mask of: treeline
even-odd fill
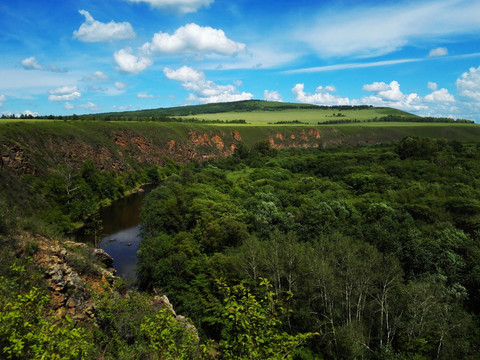
[[[9,116],[5,115],[2,115],[2,119],[13,119],[46,120],[69,121],[98,121],[96,120],[105,121],[138,121],[161,122],[177,122],[182,123],[205,124],[247,124],[246,120],[242,119],[226,120],[209,120],[193,118],[182,118],[162,116],[138,117],[119,115],[97,116],[99,115],[76,115],[76,114],[68,116],[57,115],[36,116],[30,115],[21,115],[19,118],[14,115]]]
[[[290,311],[281,315],[282,329],[290,334],[319,333],[297,350],[297,359],[412,359],[476,359],[479,353],[480,277],[477,270],[480,260],[480,191],[480,147],[442,140],[407,138],[396,144],[355,148],[274,150],[265,142],[257,143],[251,150],[240,145],[233,156],[200,166],[192,166],[167,179],[147,197],[142,213],[143,240],[140,246],[138,272],[141,289],[165,291],[179,312],[192,318],[204,339],[222,340],[228,331],[218,311],[224,304],[223,295],[218,288],[217,279],[232,285],[240,282],[258,297],[263,292],[258,280],[268,278],[273,286],[272,290]]]
[[[344,124],[359,123],[382,122],[398,122],[421,123],[465,123],[474,124],[475,122],[471,120],[461,119],[455,119],[439,117],[415,117],[401,116],[389,115],[387,116],[378,118],[378,117],[371,119],[366,120],[350,119],[327,120],[327,121],[318,122],[318,125]]]
[[[305,122],[301,122],[300,120],[292,120],[290,121],[278,121],[273,123],[269,122],[268,124],[274,124],[278,125],[283,124],[281,125],[288,124],[309,124]]]

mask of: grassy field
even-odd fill
[[[200,120],[212,121],[213,120],[227,121],[238,120],[244,120],[250,125],[271,125],[278,122],[291,122],[296,120],[309,125],[316,125],[320,122],[335,120],[357,120],[362,121],[371,120],[391,115],[403,116],[408,114],[393,109],[385,108],[368,108],[370,109],[348,110],[326,109],[290,109],[279,111],[237,111],[217,113],[198,114],[191,116],[179,116],[178,118],[183,119],[194,118]]]

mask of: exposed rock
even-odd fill
[[[310,128],[308,132],[310,136],[311,135],[314,136],[317,140],[321,138],[320,130],[318,129]]]
[[[242,138],[240,134],[237,130],[235,130],[231,132],[231,134],[235,140],[239,142],[242,141]]]
[[[0,147],[0,168],[8,168],[12,169],[17,172],[23,174],[36,174],[37,172],[33,167],[28,160],[23,148],[17,145],[3,144],[3,147]]]
[[[114,283],[115,279],[114,271],[104,269],[97,265],[93,264],[89,264],[92,270],[84,274],[80,275],[69,263],[69,259],[81,259],[81,255],[69,251],[57,241],[43,237],[38,236],[34,239],[38,244],[38,250],[34,255],[35,262],[43,269],[45,278],[50,292],[51,306],[57,316],[62,317],[66,315],[77,321],[82,321],[95,318],[95,309],[94,302],[90,295],[89,286],[93,289],[107,289]],[[109,255],[103,251],[94,251],[95,259],[100,259],[105,263],[109,264],[114,261]],[[89,248],[86,244],[77,243],[70,241],[64,243],[70,248]],[[91,259],[83,259],[83,261],[91,261]]]
[[[113,267],[113,263],[114,259],[107,253],[102,249],[97,248],[93,250],[94,254],[94,255],[97,260],[102,263],[107,267],[109,268]]]
[[[157,309],[167,308],[174,316],[177,316],[175,312],[171,303],[166,295],[157,295],[153,297],[152,306]]]
[[[223,150],[224,148],[225,147],[221,137],[218,135],[213,135],[211,139],[214,144],[215,144],[217,149],[219,150]]]

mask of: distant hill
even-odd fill
[[[94,117],[98,119],[109,118],[113,120],[136,120],[163,117],[184,117],[201,115],[206,114],[218,114],[236,112],[234,113],[251,112],[265,112],[296,111],[314,110],[323,112],[328,111],[360,111],[375,110],[378,114],[387,115],[411,117],[417,117],[417,116],[403,111],[390,108],[378,108],[367,105],[353,106],[322,106],[310,104],[277,102],[258,100],[246,100],[244,101],[205,104],[175,107],[131,111],[103,113],[91,115],[82,115],[81,118],[90,117]]]

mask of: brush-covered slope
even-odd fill
[[[312,126],[306,125],[279,125],[273,126],[188,124],[180,123],[147,122],[63,121],[35,121],[33,122],[18,122],[0,123],[0,171],[13,170],[18,173],[31,174],[38,174],[62,164],[66,164],[79,169],[85,161],[91,159],[99,168],[119,172],[138,169],[147,165],[163,165],[170,159],[180,162],[187,162],[193,160],[202,161],[212,158],[228,156],[242,143],[250,147],[257,142],[267,140],[273,148],[302,147],[326,147],[338,145],[353,145],[372,144],[400,140],[407,136],[442,138],[464,142],[480,142],[480,127],[473,124],[404,124],[400,125],[372,123],[368,126],[361,124]]]

